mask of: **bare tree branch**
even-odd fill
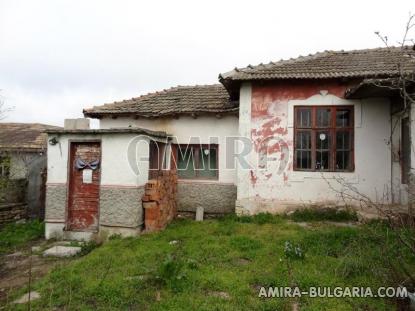
[[[13,107],[7,107],[4,101],[4,99],[2,95],[0,95],[0,120],[3,120],[7,115],[7,114],[13,110]]]

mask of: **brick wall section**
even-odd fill
[[[94,231],[98,229],[98,220],[100,181],[100,165],[92,171],[92,179],[90,183],[85,183],[83,180],[83,175],[86,169],[77,169],[74,164],[76,159],[80,159],[86,163],[90,163],[101,159],[101,147],[99,142],[77,142],[75,143],[71,143],[70,157],[68,205],[67,216],[67,225],[70,230],[81,230]]]
[[[176,201],[177,187],[177,175],[175,171],[160,171],[156,179],[149,180],[145,187],[145,191],[142,200],[143,201],[145,230],[147,232],[162,230],[174,219],[177,213],[177,205]]]

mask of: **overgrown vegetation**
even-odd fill
[[[35,289],[41,293],[41,300],[32,302],[32,310],[55,309],[94,310],[291,310],[294,302],[303,310],[392,310],[394,301],[371,298],[324,298],[311,299],[303,297],[295,301],[283,298],[263,299],[258,297],[260,286],[298,286],[305,289],[311,286],[369,286],[375,289],[379,286],[397,286],[397,280],[393,279],[388,261],[395,262],[398,253],[406,254],[399,243],[385,225],[376,223],[354,227],[342,227],[321,223],[305,228],[289,222],[284,218],[267,214],[254,217],[227,217],[223,219],[198,222],[186,220],[176,221],[163,232],[144,235],[138,238],[112,239],[86,256],[75,260],[71,264],[54,269],[47,277],[34,285]],[[390,248],[383,249],[386,239]],[[415,269],[415,261],[410,267]],[[24,289],[15,295],[23,293]]]
[[[100,246],[102,243],[98,241],[92,240],[91,241],[81,244],[81,251],[79,255],[80,256],[84,256],[91,252],[92,251],[96,248]]]
[[[26,244],[27,242],[38,239],[42,237],[44,233],[44,224],[38,220],[34,220],[19,224],[14,223],[8,224],[0,228],[0,255],[6,253],[12,252]]]
[[[294,211],[289,217],[291,220],[298,222],[304,221],[308,222],[313,221],[328,221],[341,222],[356,221],[358,220],[356,212],[350,209],[320,208],[306,208],[300,209]]]

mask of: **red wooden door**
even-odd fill
[[[100,177],[101,146],[99,142],[79,142],[71,143],[70,150],[69,185],[67,220],[67,229],[75,231],[96,231],[98,227],[99,197]],[[91,165],[91,163],[96,163],[99,161],[98,166]]]

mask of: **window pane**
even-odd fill
[[[346,170],[350,169],[350,152],[348,151],[337,151],[336,154],[336,169],[339,170]]]
[[[336,134],[336,149],[339,150],[350,150],[351,148],[350,142],[351,142],[350,136],[350,132],[348,131],[337,131]]]
[[[311,169],[311,151],[304,151],[298,150],[296,153],[296,163],[297,169]]]
[[[178,159],[177,163],[178,169],[178,174],[179,178],[193,178],[197,175],[195,175],[194,153],[193,148],[189,147],[186,150],[184,146],[183,148],[179,148],[178,153]]]
[[[316,154],[316,169],[319,170],[328,170],[329,168],[329,162],[330,158],[329,155],[329,151],[317,151]]]
[[[315,165],[317,170],[328,170],[329,168],[329,164],[330,156],[329,151],[331,143],[330,131],[317,131],[316,134],[316,160]]]
[[[329,127],[331,123],[331,109],[329,108],[318,108],[317,111],[317,127]]]
[[[350,109],[337,109],[336,114],[336,127],[349,127],[351,124],[351,113]]]
[[[202,148],[200,153],[199,151],[199,162],[198,175],[199,177],[210,178],[216,178],[217,176],[217,150],[214,148]]]
[[[296,120],[296,127],[303,128],[310,128],[311,126],[311,108],[297,108],[296,111],[297,111]]]
[[[326,150],[330,148],[331,139],[330,136],[330,132],[326,131],[317,131],[316,134],[316,149],[319,150]]]
[[[296,148],[299,149],[311,149],[311,132],[309,131],[299,131],[297,132],[296,143]]]

